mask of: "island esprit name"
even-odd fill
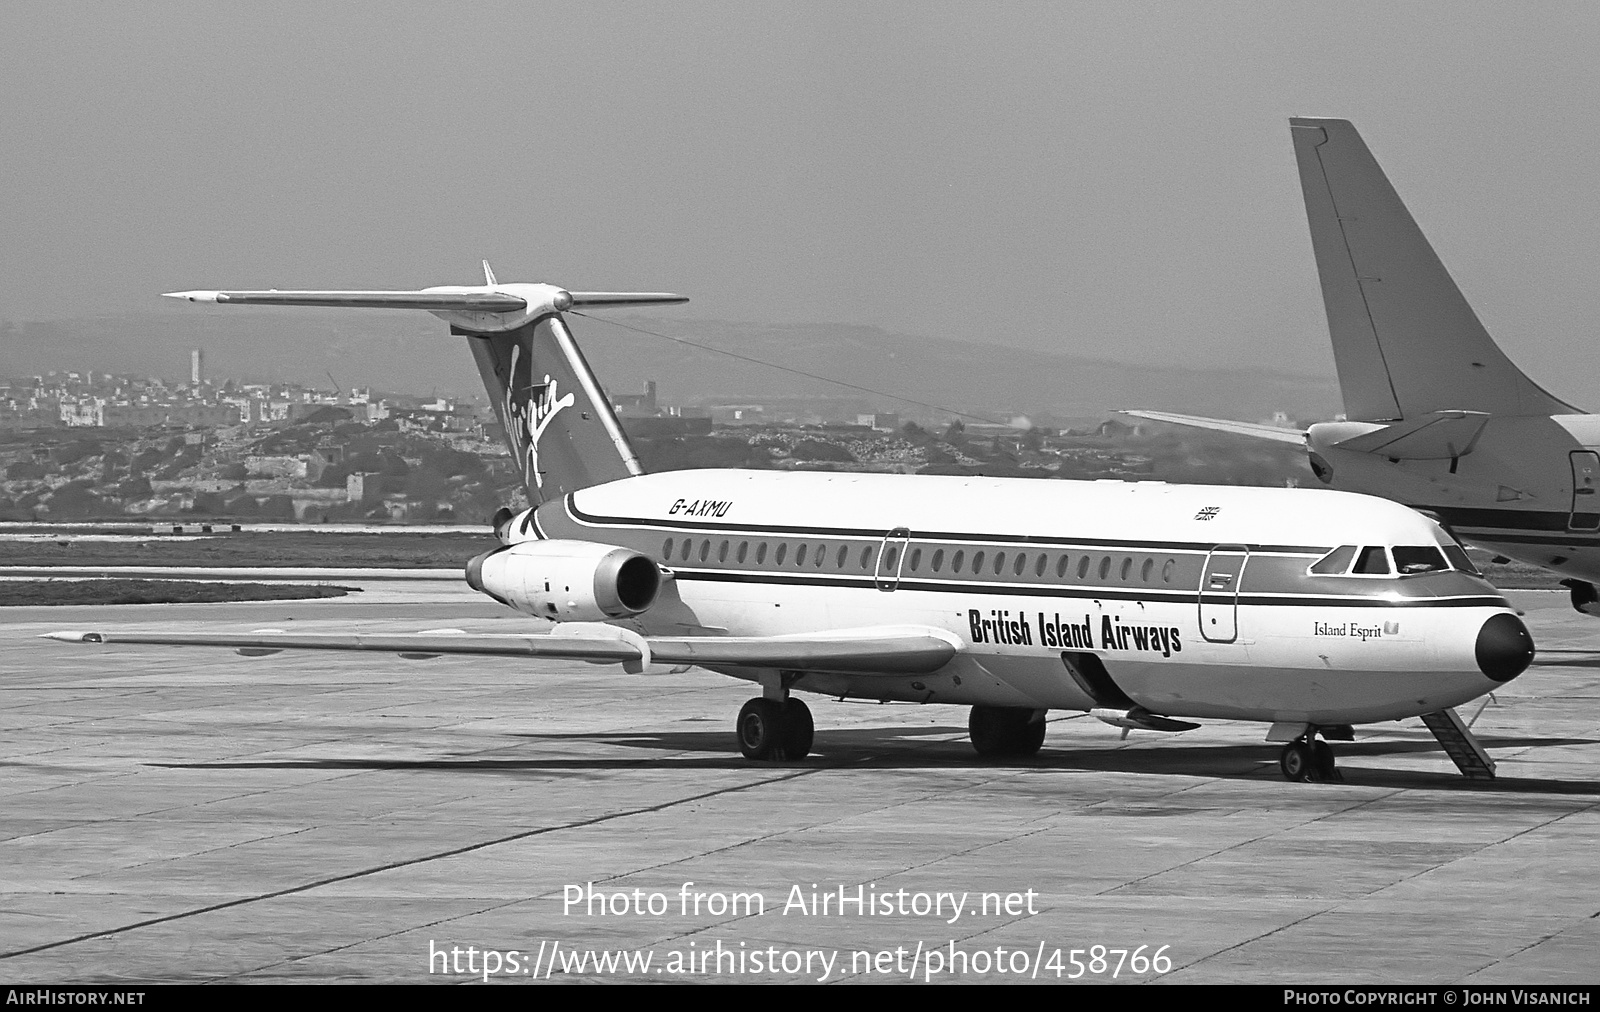
[[[976,644],[988,643],[1093,650],[1123,650],[1158,651],[1165,657],[1182,650],[1179,628],[1175,627],[1125,624],[1120,617],[1101,615],[1098,630],[1090,615],[1085,614],[1081,623],[1063,619],[1059,612],[1049,616],[1039,611],[1034,619],[1008,610],[992,609],[986,614],[978,609],[969,609],[968,613],[971,641]]]

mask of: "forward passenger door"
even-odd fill
[[[1241,545],[1218,545],[1209,554],[1202,572],[1199,590],[1199,620],[1202,637],[1210,642],[1231,643],[1237,639],[1237,604],[1240,585],[1249,554],[1248,547]]]

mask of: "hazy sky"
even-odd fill
[[[477,258],[490,257],[502,280],[544,280],[572,287],[670,289],[691,295],[690,316],[767,323],[810,318],[1131,361],[1333,371],[1285,119],[1297,113],[1354,119],[1486,323],[1516,360],[1557,392],[1595,409],[1600,365],[1600,73],[1600,5],[1545,3],[739,3],[31,4],[7,0],[0,10],[0,316],[22,321],[160,307],[159,291],[217,287],[397,287],[477,282]]]

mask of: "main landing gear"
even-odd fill
[[[740,711],[736,726],[740,750],[747,759],[760,760],[793,761],[803,758],[810,752],[814,737],[814,723],[810,710],[802,700],[792,697],[781,700],[758,697],[749,700]]]
[[[1333,751],[1327,742],[1317,737],[1317,732],[1315,728],[1285,745],[1280,756],[1280,768],[1285,778],[1292,782],[1339,782],[1343,780],[1342,775],[1337,770]]]
[[[1009,757],[1022,758],[1034,756],[1042,745],[1046,732],[1045,711],[1033,709],[974,705],[969,716],[969,737],[974,748],[981,757]]]

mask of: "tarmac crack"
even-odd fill
[[[148,919],[113,928],[105,929],[0,954],[0,960],[46,951],[99,938],[111,937],[139,929],[282,897],[300,894],[330,885],[465,854],[524,839],[572,829],[576,829],[669,809],[681,805],[795,779],[819,772],[824,768],[808,768],[761,780],[717,789],[656,804],[607,814],[553,826],[540,827],[446,850],[323,878],[311,882]]]

